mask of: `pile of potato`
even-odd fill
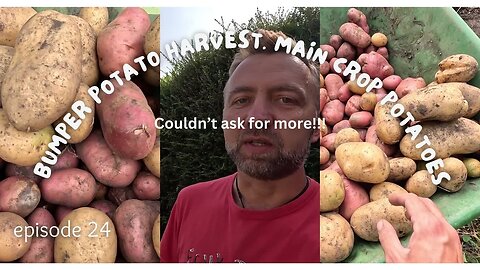
[[[155,118],[159,116],[159,91],[160,77],[159,66],[153,67],[147,64],[148,69],[145,73],[134,59],[154,51],[160,55],[160,26],[159,15],[153,22],[142,8],[126,8],[110,23],[108,8],[82,8],[78,16],[63,14],[53,10],[38,12],[32,8],[0,8],[0,88],[1,96],[0,119],[0,215],[0,262],[159,262],[160,228],[160,146],[159,131],[154,126]],[[63,228],[78,226],[81,230],[75,237],[16,237],[15,231],[28,225]],[[115,86],[113,93],[100,92],[101,103],[95,102],[87,90],[93,86],[101,87],[106,81]],[[34,168],[38,161],[51,168],[51,176],[45,179],[34,174]],[[128,64],[137,71],[129,82],[123,71],[123,64]],[[92,110],[80,112],[70,106],[79,100]],[[118,70],[120,82],[109,74]],[[63,118],[68,112],[73,121]],[[77,126],[66,125],[66,121],[72,122]],[[63,122],[66,130],[59,129]]]
[[[354,247],[354,235],[368,241],[378,241],[377,222],[382,219],[389,221],[395,228],[399,237],[412,233],[412,226],[406,216],[404,207],[390,205],[387,196],[395,192],[410,192],[422,197],[431,197],[439,188],[449,192],[460,191],[467,179],[480,177],[480,123],[480,89],[466,83],[478,73],[478,63],[474,58],[466,54],[453,55],[441,61],[434,81],[427,85],[423,78],[403,78],[394,74],[394,70],[388,61],[387,37],[381,33],[370,34],[366,16],[359,10],[353,8],[348,11],[348,22],[339,27],[339,35],[332,35],[329,44],[320,47],[328,53],[328,62],[321,65],[320,112],[324,120],[320,150],[320,205],[321,219],[320,226],[321,262],[338,262],[347,258]],[[362,72],[382,80],[383,88],[369,92],[347,77],[334,71],[333,62],[341,57],[356,61],[360,64]],[[402,112],[397,104],[401,104],[406,109]],[[447,173],[452,177],[448,182],[445,178]],[[433,180],[441,181],[439,185],[435,185]],[[393,92],[399,97],[395,101]],[[381,102],[390,98],[391,102]],[[430,142],[424,141],[427,135]]]

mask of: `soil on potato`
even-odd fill
[[[460,7],[456,7],[454,8],[460,16],[472,29],[480,38],[480,8],[476,7],[477,8]]]

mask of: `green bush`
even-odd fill
[[[218,50],[201,51],[187,56],[174,62],[172,72],[161,79],[161,118],[171,120],[192,119],[196,117],[200,119],[214,118],[221,120],[223,105],[223,89],[228,77],[228,70],[236,50],[227,50],[223,46]],[[179,191],[183,188],[194,183],[216,179],[235,172],[236,168],[226,153],[224,146],[223,131],[219,129],[209,129],[203,130],[173,129],[161,129],[161,199],[162,229],[164,229],[170,212]],[[256,14],[245,24],[232,23],[236,29],[248,29],[255,30],[260,28],[283,31],[287,35],[299,40],[303,40],[308,44],[312,41],[319,41],[319,8],[296,8],[289,11],[279,9],[275,14],[265,13],[257,10]],[[306,165],[307,175],[319,180],[319,148],[318,144],[312,147],[311,153]]]

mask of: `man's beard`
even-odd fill
[[[231,145],[225,144],[227,152],[230,157],[236,165],[238,170],[243,172],[252,177],[263,180],[274,180],[283,178],[290,175],[303,165],[309,154],[310,150],[310,143],[308,139],[301,143],[290,151],[285,151],[283,140],[271,130],[267,129],[263,129],[261,130],[248,130],[240,134],[236,144]],[[269,153],[247,157],[241,153],[241,148],[243,144],[243,138],[250,135],[253,136],[262,136],[268,138],[272,143],[275,149],[274,151]]]

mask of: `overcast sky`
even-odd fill
[[[180,44],[182,39],[192,39],[195,33],[208,33],[217,30],[222,30],[220,26],[214,19],[220,20],[222,16],[226,26],[232,19],[238,23],[246,23],[255,14],[257,7],[253,6],[231,5],[228,7],[224,6],[208,7],[169,7],[161,8],[161,50],[164,51],[165,44],[171,44],[173,40]],[[167,72],[172,68],[166,59],[162,57],[161,67],[162,73]],[[268,11],[273,14],[278,10],[278,6],[260,7],[257,8],[263,12]],[[286,10],[292,7],[285,7]]]

